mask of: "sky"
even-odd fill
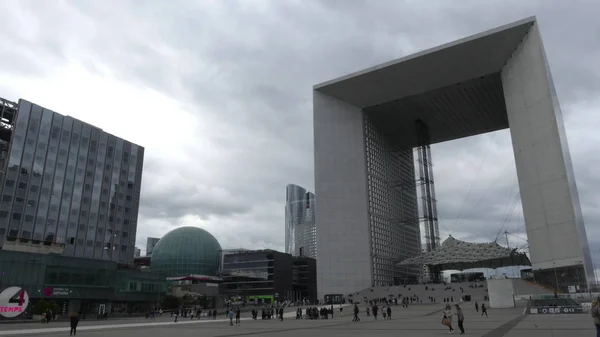
[[[66,115],[71,115],[146,148],[141,201],[136,245],[144,250],[147,237],[159,237],[178,226],[198,226],[211,232],[225,248],[284,248],[284,219],[285,185],[293,183],[314,191],[312,119],[312,85],[533,15],[538,18],[565,121],[587,232],[594,258],[600,263],[600,199],[596,192],[600,187],[600,156],[596,156],[600,135],[596,130],[600,122],[600,43],[599,2],[592,0],[460,0],[404,0],[301,0],[103,1],[49,1],[1,0],[0,39],[0,97],[15,101],[21,97]],[[527,247],[510,136],[506,130],[432,146],[436,190],[442,240],[450,234],[462,240],[506,242],[505,229],[512,247]]]

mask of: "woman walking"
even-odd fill
[[[454,330],[452,326],[452,313],[451,308],[449,304],[447,304],[445,309],[443,312],[443,318],[441,323],[449,328],[449,333],[453,333],[455,331]]]

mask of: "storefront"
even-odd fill
[[[123,266],[111,261],[76,258],[54,255],[8,251],[0,251],[0,319],[20,319],[33,316],[36,303],[42,300],[51,302],[57,314],[65,315],[71,312],[77,312],[87,316],[94,316],[105,312],[109,315],[130,315],[136,313],[142,313],[159,306],[166,289],[166,279],[162,273],[123,268]]]

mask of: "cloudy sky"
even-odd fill
[[[172,1],[49,1],[1,0],[0,39],[0,96],[12,100],[27,99],[64,114],[71,115],[146,147],[146,156],[137,239],[139,248],[144,248],[147,236],[159,236],[180,225],[200,226],[214,234],[224,247],[283,249],[285,185],[292,182],[314,191],[312,123],[312,88],[314,84],[532,15],[538,17],[565,118],[588,235],[595,257],[600,260],[600,200],[596,192],[600,186],[600,157],[596,156],[600,135],[596,130],[600,121],[600,43],[599,4],[592,0],[486,0],[370,1],[364,0]],[[512,246],[524,246],[524,228],[509,134],[507,130],[433,146],[437,195],[442,234],[470,240],[494,240],[501,231],[508,229]]]

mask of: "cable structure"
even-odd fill
[[[453,227],[457,227],[456,226],[458,222],[461,217],[462,213],[467,201],[469,196],[470,196],[475,180],[473,178],[470,185],[466,196],[455,220]],[[473,176],[478,176],[490,150],[488,149],[485,153],[483,158],[478,168],[477,173],[477,174]],[[495,137],[497,133],[493,133],[491,138],[490,140],[490,144],[492,144]]]

